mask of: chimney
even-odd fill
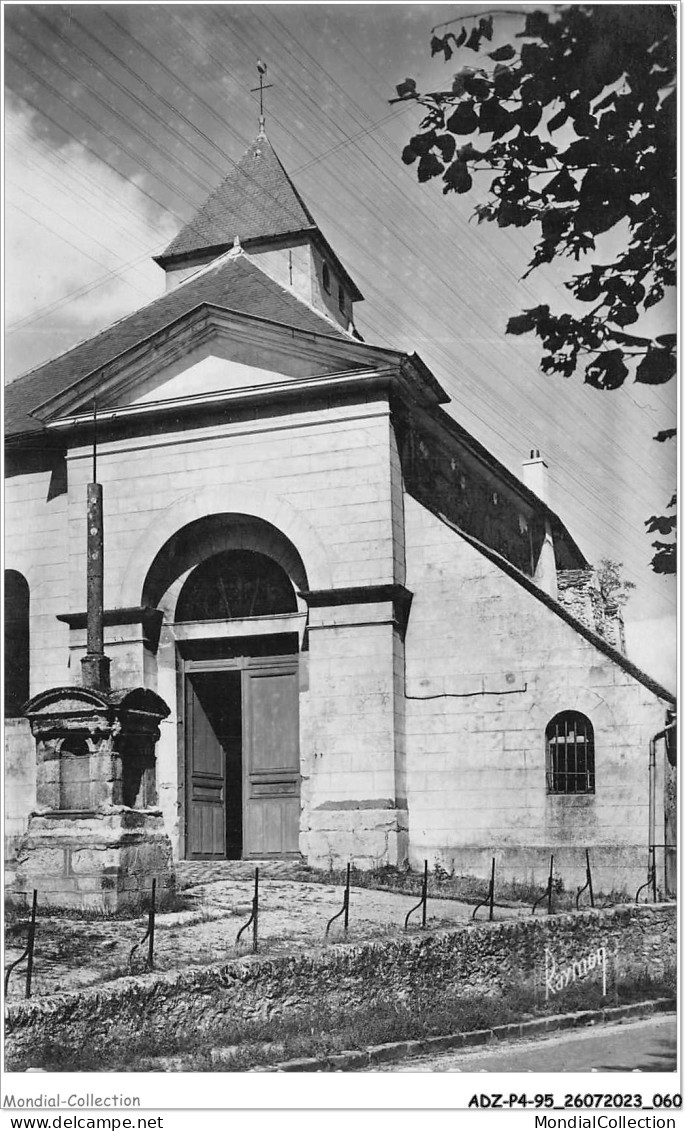
[[[555,551],[551,527],[549,519],[545,518],[545,533],[535,567],[534,580],[541,589],[556,599],[558,593]],[[538,449],[530,450],[530,459],[523,461],[523,482],[543,503],[548,504],[548,490],[547,475],[548,467]]]
[[[522,465],[523,471],[523,483],[531,490],[544,502],[548,504],[548,489],[547,476],[548,466],[540,454],[540,450],[531,450],[529,459],[524,461]]]

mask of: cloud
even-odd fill
[[[5,125],[5,359],[7,379],[37,365],[105,327],[109,323],[159,296],[164,290],[163,273],[150,257],[162,250],[178,229],[178,221],[160,208],[158,212],[139,188],[73,141],[57,150],[40,139],[34,125],[34,115],[6,101]]]

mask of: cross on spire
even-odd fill
[[[260,59],[257,59],[257,68],[259,76],[259,86],[250,90],[253,93],[259,92],[260,98],[259,132],[261,137],[265,132],[265,120],[263,98],[264,91],[271,88],[273,84],[264,85],[264,80],[267,70],[267,64]]]

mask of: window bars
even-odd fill
[[[595,792],[594,734],[591,722],[586,716],[574,711],[565,711],[555,716],[546,727],[546,762],[547,792],[551,794],[587,794]]]

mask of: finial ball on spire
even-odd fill
[[[261,59],[257,59],[257,67],[259,75],[259,88],[253,88],[252,93],[259,93],[260,105],[259,128],[259,136],[263,136],[265,131],[264,102],[264,91],[271,88],[270,84],[264,85],[264,79],[267,69],[267,65]]]

